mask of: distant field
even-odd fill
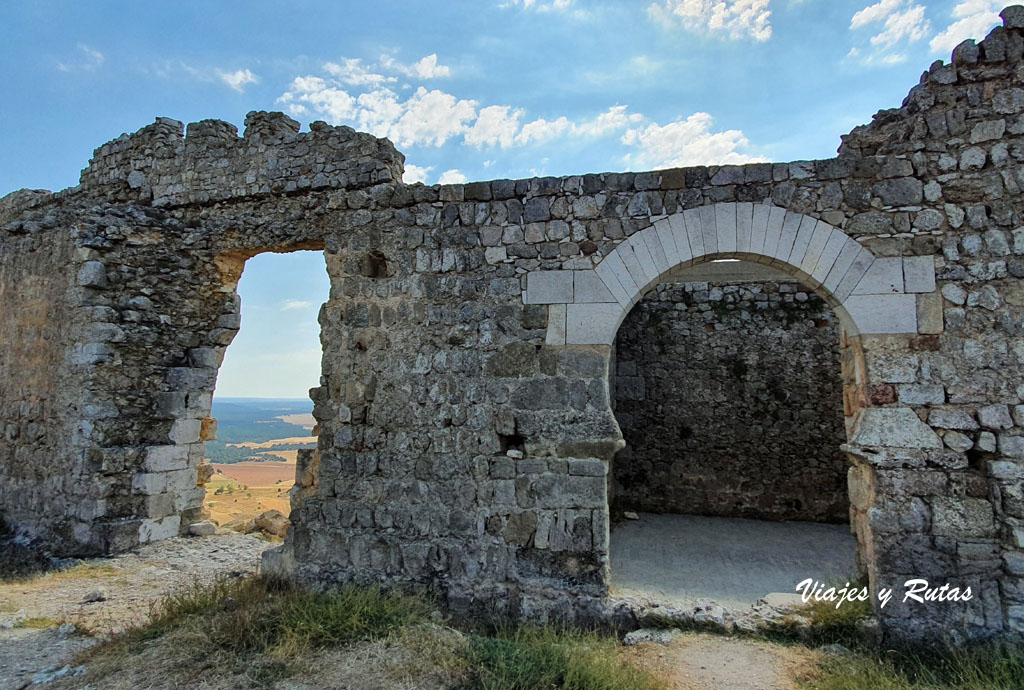
[[[315,419],[311,413],[298,413],[278,416],[277,418],[286,423],[300,426],[312,430],[316,423]]]
[[[297,447],[315,447],[317,439],[309,434],[315,422],[311,416],[312,402],[308,400],[218,398],[214,400],[211,415],[218,419],[218,441],[206,442],[206,456],[216,472],[208,482],[205,506],[213,520],[222,525],[238,520],[247,520],[273,508],[287,515],[291,511],[288,491],[295,482]]]
[[[254,449],[270,449],[277,445],[291,445],[316,446],[316,437],[308,436],[283,438],[270,440],[261,442],[252,442],[230,443],[226,444],[227,446]]]

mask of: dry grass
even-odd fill
[[[430,621],[439,615],[421,598],[382,592],[378,589],[350,586],[320,595],[263,578],[237,580],[222,580],[210,586],[197,585],[170,595],[155,608],[150,622],[82,653],[75,662],[88,665],[88,683],[95,690],[133,690],[137,688],[261,688],[286,686],[293,689],[341,687],[357,690],[376,688],[459,688],[466,690],[558,689],[585,690],[653,690],[661,686],[646,672],[626,665],[620,658],[618,640],[593,634],[564,632],[543,628],[519,628],[491,637],[465,634]]]

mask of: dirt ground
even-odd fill
[[[199,538],[178,538],[144,546],[134,552],[110,558],[90,559],[71,569],[20,582],[0,584],[0,688],[6,690],[26,687],[34,674],[60,667],[71,655],[92,642],[81,631],[102,635],[123,630],[146,620],[153,605],[164,593],[198,580],[210,581],[219,575],[244,575],[256,572],[262,551],[275,545],[252,536],[228,534]],[[79,630],[59,630],[56,625],[71,623]]]
[[[18,583],[0,585],[0,690],[42,687],[78,690],[83,687],[112,690],[168,689],[179,687],[173,677],[151,678],[144,656],[136,668],[126,669],[97,683],[87,675],[71,676],[43,685],[33,685],[31,680],[63,669],[76,652],[96,642],[97,638],[82,634],[82,629],[100,636],[146,620],[152,604],[164,593],[195,580],[209,580],[219,574],[246,574],[255,572],[261,552],[272,545],[251,536],[230,533],[203,538],[172,539],[143,547],[136,552],[112,558],[89,560],[73,569]],[[646,643],[622,649],[623,657],[661,677],[671,690],[794,690],[793,675],[811,665],[816,653],[804,648],[707,634],[681,633],[667,645]],[[456,671],[444,662],[461,639],[438,628],[410,630],[399,638],[314,654],[295,676],[273,685],[274,690],[312,690],[316,688],[448,688]],[[219,690],[249,687],[244,677],[211,675],[192,687]],[[61,623],[73,623],[78,629],[56,627]]]
[[[795,690],[794,675],[812,664],[816,657],[816,653],[804,647],[785,646],[754,640],[699,633],[683,633],[667,645],[644,643],[626,649],[623,654],[627,660],[637,664],[663,679],[670,690]]]
[[[235,521],[253,518],[268,510],[275,509],[288,516],[290,510],[290,499],[287,491],[294,485],[296,466],[294,462],[269,462],[246,462],[230,464],[213,464],[215,473],[206,484],[206,498],[204,504],[204,513],[208,512],[209,518],[219,525],[225,525]]]

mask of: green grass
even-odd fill
[[[556,688],[570,690],[652,690],[663,687],[648,674],[625,664],[617,658],[618,642],[614,639],[593,633],[563,632],[541,627],[521,627],[489,637],[475,636],[471,638],[467,653],[470,670],[466,682],[457,686],[458,690],[528,690]]]
[[[801,685],[809,690],[1019,690],[1024,687],[1024,649],[1012,646],[979,645],[965,648],[950,648],[941,652],[871,652],[851,658],[830,658],[823,661],[818,669],[802,681]]]
[[[315,593],[277,581],[255,577],[195,585],[166,596],[153,610],[150,622],[82,653],[75,663],[87,663],[94,678],[112,677],[126,669],[143,667],[184,681],[214,674],[241,674],[259,688],[297,672],[312,653],[326,653],[363,643],[383,643],[414,651],[416,663],[443,671],[460,690],[653,690],[660,687],[651,676],[619,661],[620,642],[611,636],[534,627],[515,628],[492,636],[460,633],[431,623],[435,609],[421,597],[388,593],[374,588],[347,586],[328,593]]]

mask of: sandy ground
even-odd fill
[[[34,674],[63,665],[74,652],[90,644],[90,639],[78,633],[61,632],[51,626],[66,622],[97,634],[108,634],[145,621],[153,605],[164,593],[198,580],[210,581],[218,575],[243,575],[256,572],[261,552],[275,545],[252,536],[229,534],[200,538],[180,538],[146,545],[135,551],[112,558],[90,559],[75,568],[22,582],[0,585],[0,686],[3,690],[24,688]],[[22,627],[27,622],[41,629]]]
[[[296,467],[294,463],[269,461],[265,462],[247,462],[231,464],[213,464],[215,473],[207,483],[204,509],[216,524],[224,525],[234,521],[253,518],[268,510],[277,510],[288,516],[290,512],[290,499],[287,491],[294,485]]]
[[[696,633],[683,633],[667,645],[644,643],[626,649],[623,653],[628,662],[637,664],[663,679],[670,690],[795,690],[793,678],[800,670],[808,667],[816,657],[816,653],[801,647],[777,645],[759,641]]]

